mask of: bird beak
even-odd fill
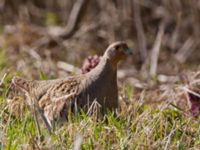
[[[133,55],[133,50],[129,48],[128,48],[126,49],[125,50],[125,54],[128,55]]]

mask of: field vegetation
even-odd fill
[[[200,49],[200,2],[196,0],[154,0],[150,1],[142,0],[75,0],[71,1],[61,0],[0,0],[0,121],[0,149],[12,150],[19,149],[35,149],[39,150],[48,149],[100,149],[132,149],[143,150],[161,149],[196,150],[200,149],[200,120],[199,116],[200,106]],[[20,76],[29,79],[38,79],[42,80],[58,78],[80,73],[84,61],[87,57],[96,55],[101,56],[109,43],[123,39],[134,51],[134,55],[119,65],[118,78],[120,106],[115,116],[112,111],[101,119],[97,118],[98,105],[87,115],[84,111],[76,114],[69,114],[69,121],[62,125],[56,123],[51,136],[38,114],[38,122],[34,119],[36,115],[31,110],[23,93],[16,89],[10,88],[10,81],[13,76]]]

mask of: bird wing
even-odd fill
[[[77,76],[73,76],[75,77],[69,77],[62,79],[51,80],[41,81],[30,81],[19,77],[15,77],[12,79],[12,83],[26,93],[28,94],[25,94],[31,98],[35,97],[37,101],[35,105],[38,107],[38,111],[39,111],[45,124],[46,124],[48,128],[52,127],[52,126],[51,122],[55,119],[59,118],[61,113],[66,105],[66,107],[70,107],[72,101],[77,94],[79,93],[79,89],[82,78],[83,77]]]
[[[78,95],[78,94],[80,90],[79,88],[81,83],[81,79],[78,77],[71,77],[73,78],[64,79],[52,85],[51,88],[49,88],[47,92],[39,101],[39,107],[43,109],[44,113],[44,115],[47,119],[49,123],[50,124],[51,124],[50,122],[54,121],[56,119],[60,118],[62,113],[64,109],[68,109],[66,110],[65,111],[66,114],[68,110],[75,99],[76,95]]]

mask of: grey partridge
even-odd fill
[[[19,77],[15,77],[12,79],[12,83],[23,91],[24,91],[29,100],[29,103],[36,102],[39,108],[42,112],[50,126],[52,122],[61,118],[66,117],[67,113],[73,105],[77,104],[78,107],[84,109],[82,110],[88,109],[90,105],[96,100],[101,106],[104,110],[108,110],[112,111],[118,108],[118,98],[117,75],[117,65],[120,60],[126,59],[128,55],[132,54],[132,51],[128,47],[126,43],[122,41],[118,41],[110,45],[105,52],[98,65],[88,73],[59,79],[42,81],[32,80],[26,80]]]

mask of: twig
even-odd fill
[[[186,114],[185,110],[184,110],[177,106],[172,103],[169,103],[169,105],[170,105],[177,109],[185,114]]]
[[[178,51],[175,56],[175,57],[179,62],[184,63],[187,59],[192,53],[196,46],[196,45],[193,38],[191,37],[189,37],[185,42],[183,45]]]
[[[64,33],[60,35],[60,37],[65,39],[71,37],[71,34],[72,36],[74,32],[77,27],[78,23],[80,22],[81,18],[84,14],[84,11],[89,1],[90,0],[77,0],[73,7],[69,17],[68,22],[66,29]]]
[[[98,114],[98,110],[102,107],[101,104],[98,103],[96,99],[92,102],[92,103],[88,110],[86,114],[89,116],[92,114],[96,114],[97,117]]]
[[[159,74],[157,77],[159,82],[170,82],[174,83],[180,81],[180,77],[178,76],[168,76],[170,75]]]
[[[181,13],[178,13],[177,18],[177,23],[175,27],[175,29],[170,39],[170,43],[169,44],[171,45],[169,45],[172,50],[175,50],[178,46],[178,44],[177,44],[180,39],[179,40],[180,36],[180,34],[179,36],[181,21],[182,21],[181,18]]]
[[[77,74],[80,74],[81,72],[82,71],[78,68],[70,64],[65,62],[60,61],[57,63],[57,67],[64,70],[68,72],[73,72]]]
[[[180,88],[187,92],[192,94],[197,97],[200,98],[200,94],[194,91],[193,91],[186,87],[184,87]]]
[[[160,24],[159,29],[159,30],[156,37],[153,48],[152,47],[151,59],[150,70],[150,74],[151,76],[155,76],[157,72],[158,59],[159,55],[160,49],[161,44],[164,33],[165,24],[164,21]]]
[[[79,23],[83,17],[84,15],[85,8],[86,8],[90,0],[77,0],[73,6],[73,7],[68,20],[67,26],[59,31],[59,33],[55,35],[51,33],[51,29],[49,33],[47,30],[47,33],[48,37],[44,37],[44,39],[40,43],[41,38],[38,43],[39,45],[36,46],[36,50],[37,49],[46,45],[49,45],[49,43],[54,42],[57,44],[61,43],[63,39],[67,39],[71,37],[75,32],[77,28]]]
[[[133,0],[133,2],[134,8],[133,6],[134,12],[134,18],[135,24],[137,35],[139,46],[140,53],[142,61],[144,62],[146,58],[147,54],[147,48],[146,39],[142,23],[140,11],[140,5],[138,4],[138,0]]]
[[[4,81],[7,75],[7,73],[5,73],[2,78],[0,82],[0,88],[4,83]]]
[[[175,124],[173,124],[172,128],[171,128],[171,131],[168,136],[165,137],[167,139],[162,141],[166,141],[165,146],[164,146],[164,150],[166,150],[169,149],[169,146],[172,136],[176,130]],[[166,141],[167,140],[167,141]]]

